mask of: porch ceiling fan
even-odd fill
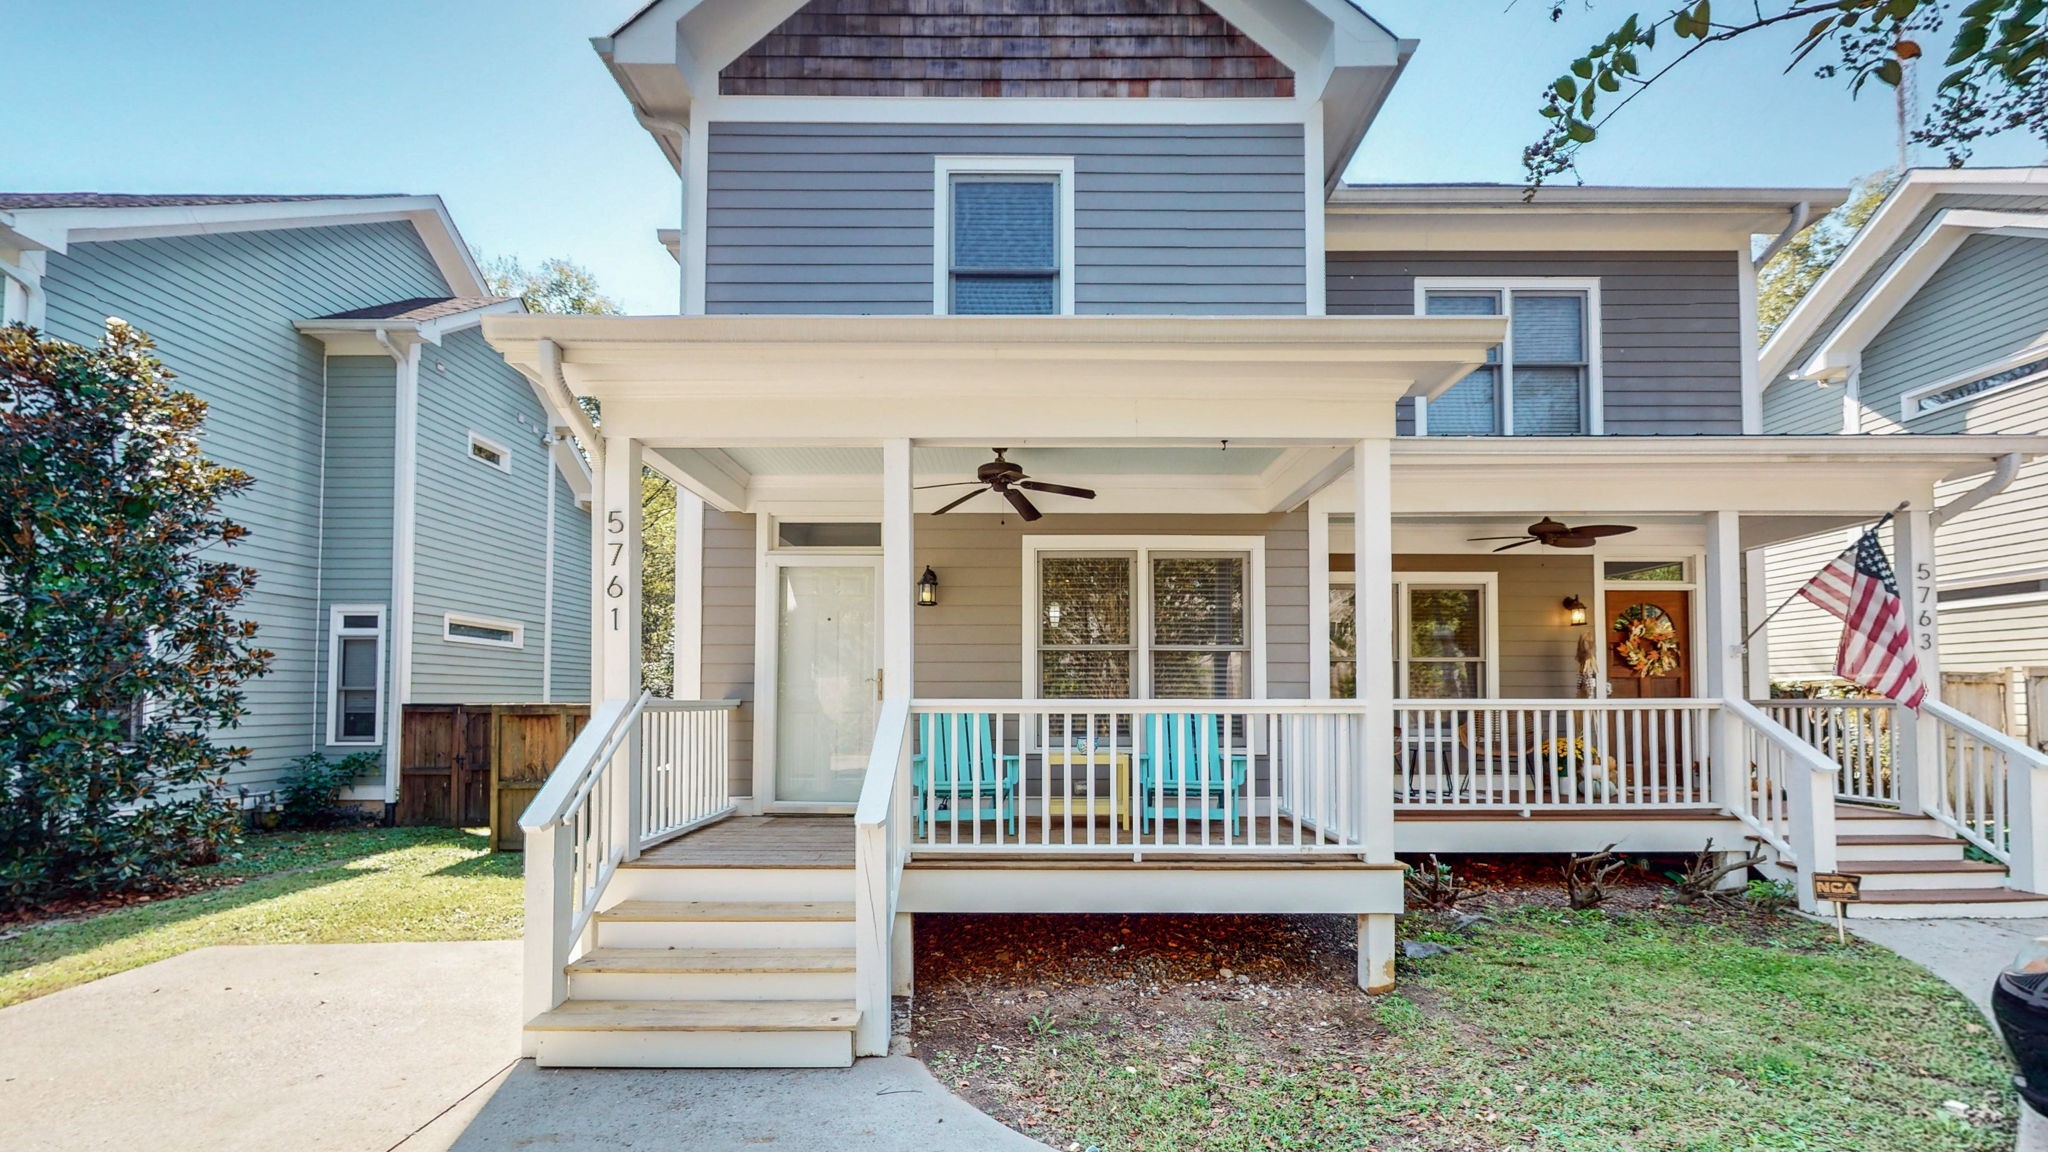
[[[988,491],[1004,496],[1026,522],[1040,519],[1042,515],[1020,489],[1084,499],[1095,499],[1096,493],[1089,489],[1031,480],[1018,464],[1005,460],[1005,448],[995,448],[993,461],[978,466],[976,480],[920,485],[918,489],[930,489],[969,486],[985,487]],[[968,493],[936,510],[933,515],[945,514],[983,493],[977,491]]]
[[[1525,535],[1469,538],[1470,542],[1513,541],[1491,551],[1498,553],[1535,543],[1547,547],[1570,548],[1590,548],[1601,538],[1621,535],[1637,530],[1634,526],[1614,524],[1595,524],[1572,527],[1546,516],[1529,526]]]

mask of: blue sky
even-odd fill
[[[8,46],[8,95],[0,110],[0,187],[34,191],[433,192],[444,196],[467,239],[490,255],[567,256],[587,265],[634,312],[674,310],[675,266],[653,236],[675,220],[675,178],[587,44],[636,9],[639,0],[353,0],[343,3],[279,4],[272,0],[0,0],[0,43]],[[1781,73],[1791,31],[1766,42],[1708,50],[1629,109],[1585,158],[1584,177],[1596,183],[1841,185],[1893,161],[1892,94],[1873,88],[1855,102],[1837,82]],[[1543,0],[1380,0],[1371,10],[1394,31],[1423,43],[1348,173],[1354,181],[1519,180],[1519,152],[1541,127],[1533,110],[1541,85],[1633,9],[1622,3],[1569,1],[1566,20],[1552,26]],[[1980,149],[1976,164],[2043,163],[2040,146],[2015,138]]]

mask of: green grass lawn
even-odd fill
[[[442,828],[396,828],[252,835],[234,858],[198,871],[199,875],[241,881],[228,886],[105,912],[85,918],[0,932],[0,1008],[198,948],[224,944],[319,943],[507,939],[518,937],[522,917],[521,856],[488,853],[484,834]]]
[[[1524,909],[1464,936],[1419,931],[1459,951],[1402,965],[1397,993],[1370,999],[1329,982],[1288,985],[1284,974],[1247,988],[1148,977],[1142,942],[1123,952],[1140,977],[1130,991],[1078,1003],[1058,987],[982,1012],[920,982],[919,1010],[971,1013],[946,1042],[919,1046],[938,1076],[1002,1119],[1053,1146],[1132,1150],[1362,1149],[1719,1152],[1733,1150],[1925,1151],[2010,1149],[2017,1107],[1998,1039],[1964,998],[1905,960],[1865,942],[1836,946],[1830,929],[1787,916],[1766,923],[1702,916],[1683,909],[1617,914]]]

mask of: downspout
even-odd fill
[[[557,468],[553,459],[545,461],[542,471],[546,488],[544,580],[542,635],[541,703],[552,703],[552,661],[555,620],[557,529]],[[551,455],[556,436],[549,434],[542,437],[542,445]]]
[[[1983,483],[1931,512],[1930,518],[1932,526],[1937,529],[1954,517],[1975,508],[2006,490],[2016,477],[2022,465],[2020,453],[2014,452],[2000,457],[1991,476]]]
[[[416,510],[418,385],[419,344],[400,350],[381,327],[373,331],[376,340],[397,364],[394,409],[393,527],[390,700],[387,710],[386,757],[385,769],[388,803],[397,802],[402,754],[403,709],[410,696],[413,628],[415,514]]]
[[[1812,207],[1809,202],[1801,201],[1793,206],[1788,225],[1772,239],[1754,260],[1755,265],[1759,267],[1765,264],[1805,228],[1813,221]]]

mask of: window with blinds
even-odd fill
[[[1391,654],[1396,696],[1417,699],[1471,699],[1487,695],[1489,663],[1494,657],[1488,649],[1495,608],[1486,584],[1453,583],[1436,576],[1395,575],[1393,610],[1400,641]],[[1331,573],[1329,650],[1332,699],[1357,698],[1356,589],[1349,573]]]
[[[1591,430],[1591,295],[1586,291],[1507,287],[1497,288],[1429,288],[1424,294],[1423,311],[1432,316],[1508,316],[1508,342],[1490,351],[1487,363],[1421,407],[1425,434],[1439,436],[1523,435],[1528,436],[1579,435]]]
[[[1060,312],[1059,177],[1050,175],[976,175],[951,176],[950,267],[950,313],[966,315],[1046,315]]]
[[[1140,552],[1112,555],[1040,555],[1038,563],[1038,686],[1040,698],[1246,698],[1252,691],[1251,599],[1250,560],[1246,554],[1202,555]]]

